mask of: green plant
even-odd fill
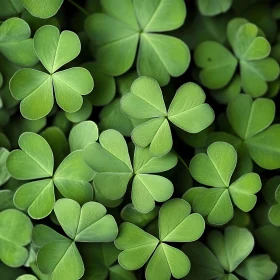
[[[0,280],[162,280],[178,279],[193,280],[280,280],[280,210],[279,187],[280,149],[279,102],[280,80],[280,5],[277,0],[194,0],[5,0],[0,2]]]

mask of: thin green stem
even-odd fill
[[[87,16],[91,15],[90,14],[90,13],[78,4],[72,0],[67,0],[78,9],[84,14]]]
[[[180,162],[185,166],[188,171],[189,169],[189,167],[188,166],[182,157],[173,149],[173,151],[177,156]]]

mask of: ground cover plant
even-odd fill
[[[280,117],[279,112],[280,70],[280,5],[277,0],[9,0],[0,2],[0,280],[166,280],[173,279],[196,280],[280,280]]]

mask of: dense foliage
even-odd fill
[[[6,280],[166,280],[173,279],[198,280],[280,280],[280,145],[280,116],[278,110],[280,83],[280,4],[274,0],[84,0],[5,0],[0,3],[0,278]]]

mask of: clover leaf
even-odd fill
[[[12,267],[19,267],[23,265],[27,259],[28,255],[28,250],[24,247],[31,242],[32,224],[30,220],[26,215],[19,211],[14,209],[8,209],[0,212],[0,260],[5,264]]]
[[[134,143],[138,146],[144,148],[149,146],[150,153],[154,156],[161,156],[167,153],[171,150],[173,143],[171,131],[169,122],[183,130],[192,133],[197,133],[209,126],[214,121],[214,113],[211,107],[205,103],[205,95],[203,91],[197,84],[191,83],[187,83],[181,86],[177,91],[167,111],[163,98],[162,92],[157,82],[151,78],[145,77],[138,77],[131,86],[131,92],[123,96],[121,103],[121,107],[124,113],[129,117],[135,119],[148,120],[137,126],[132,132],[131,136]]]
[[[230,8],[232,4],[233,0],[219,0],[215,1],[205,0],[198,0],[197,5],[198,3],[198,8],[201,14],[205,16],[213,16],[218,15],[218,14],[227,12]]]
[[[84,275],[84,266],[83,261],[75,243],[78,242],[109,242],[114,240],[118,233],[118,228],[114,218],[110,215],[106,214],[106,208],[102,205],[96,202],[88,202],[81,207],[77,202],[70,199],[60,199],[55,203],[54,211],[59,223],[68,237],[63,236],[52,229],[44,225],[38,225],[34,228],[33,237],[33,242],[40,247],[37,258],[38,266],[41,272],[45,274],[51,275],[51,279],[61,279],[61,277],[74,280],[79,279]]]
[[[39,2],[35,0],[21,0],[23,5],[28,11],[30,14],[36,17],[44,19],[49,18],[53,16],[57,13],[63,2],[63,0],[54,0],[50,1],[46,0],[42,0]]]
[[[127,145],[124,138],[118,131],[112,130],[106,130],[100,134],[99,143],[91,143],[84,149],[83,156],[86,163],[97,173],[94,178],[94,183],[97,191],[107,199],[115,200],[119,199],[125,195],[129,181],[133,178],[132,183],[132,190],[131,197],[133,204],[137,211],[144,213],[151,211],[155,206],[155,201],[160,202],[164,202],[172,196],[173,192],[173,186],[170,180],[162,176],[150,174],[166,171],[174,167],[177,162],[177,156],[171,153],[161,157],[153,157],[149,154],[149,150],[136,147],[134,151],[133,168],[132,166]]]
[[[243,276],[248,275],[245,271],[241,272],[247,265],[247,258],[252,251],[254,246],[254,238],[248,229],[235,226],[227,226],[223,233],[217,230],[214,230],[209,233],[207,237],[207,246],[198,241],[191,243],[187,243],[183,245],[183,251],[188,253],[192,265],[192,269],[190,273],[187,277],[188,280],[203,279],[207,280],[214,279],[218,280],[225,279],[239,279],[232,273],[234,272]],[[270,278],[245,278],[246,279],[272,279]],[[256,258],[262,257],[261,256],[251,257]],[[274,268],[275,264],[271,262]],[[259,275],[257,271],[255,275]],[[258,277],[262,277],[261,273]],[[240,270],[240,264],[242,265]]]
[[[177,279],[182,278],[187,275],[190,269],[190,262],[187,256],[180,250],[165,243],[168,242],[191,242],[200,238],[204,230],[205,225],[202,216],[196,213],[191,214],[191,207],[187,202],[181,199],[172,199],[162,205],[160,209],[158,226],[159,230],[159,239],[150,234],[133,224],[126,222],[120,226],[120,232],[115,242],[116,247],[122,251],[119,255],[118,260],[121,266],[128,270],[135,270],[140,268],[148,261],[145,273],[146,280],[170,279],[171,275]]]
[[[93,80],[89,72],[84,68],[78,67],[74,67],[57,72],[58,69],[78,56],[81,48],[80,41],[77,35],[73,32],[65,30],[61,34],[56,27],[50,25],[46,25],[37,30],[34,37],[34,47],[37,56],[49,73],[50,74],[33,69],[21,69],[15,73],[10,82],[10,89],[14,99],[21,100],[20,109],[22,114],[25,118],[33,120],[41,118],[47,115],[53,107],[54,102],[53,91],[54,91],[57,104],[65,111],[71,113],[78,111],[84,102],[82,96],[90,93],[93,88]]]
[[[205,187],[190,189],[187,193],[185,197],[192,204],[194,211],[206,216],[209,223],[212,224],[221,225],[228,222],[232,219],[234,212],[232,202],[241,210],[245,212],[251,211],[255,205],[257,200],[256,194],[261,188],[261,181],[259,175],[255,173],[248,173],[231,183],[231,178],[236,166],[237,160],[237,154],[234,148],[230,144],[223,142],[215,142],[208,147],[207,154],[201,153],[194,156],[190,163],[190,172],[193,178],[198,182],[213,188],[203,188]]]
[[[38,60],[34,51],[33,44],[33,39],[30,38],[31,32],[29,25],[22,19],[14,17],[16,18],[10,18],[3,22],[0,26],[0,52],[4,56],[10,61],[21,66],[29,67],[35,65]]]
[[[12,0],[10,1],[6,1],[2,3],[3,5],[1,6],[0,17],[1,20],[15,16],[19,15],[23,10],[24,8],[22,4],[21,0]]]
[[[28,214],[34,219],[40,219],[49,215],[53,208],[55,202],[54,185],[64,197],[72,198],[82,203],[92,200],[93,194],[92,187],[89,182],[94,176],[93,172],[82,159],[82,150],[74,151],[65,158],[54,172],[54,160],[52,151],[47,141],[40,135],[28,132],[22,134],[19,139],[19,146],[22,150],[15,150],[10,153],[7,159],[7,168],[12,177],[18,180],[32,180],[22,185],[16,192],[14,196],[14,203],[19,209],[28,210]]]
[[[279,168],[280,164],[280,156],[279,154],[280,144],[277,140],[280,133],[280,128],[279,124],[271,125],[275,116],[275,105],[273,101],[265,98],[258,98],[254,102],[250,96],[241,94],[230,102],[227,108],[227,118],[236,136],[226,133],[218,133],[220,132],[213,133],[212,137],[215,141],[219,140],[228,142],[234,145],[241,156],[244,156],[245,160],[250,160],[250,158],[261,167],[269,170]]]
[[[6,183],[9,179],[10,178],[10,174],[8,172],[6,168],[6,161],[9,154],[9,152],[8,150],[4,148],[0,148],[0,186],[1,186]]]
[[[227,37],[233,51],[233,53],[219,43],[212,41],[204,41],[196,48],[194,56],[197,66],[201,68],[200,75],[200,79],[203,85],[211,89],[219,89],[229,84],[236,70],[238,64],[240,69],[241,84],[244,92],[256,98],[265,94],[268,89],[267,83],[276,80],[279,74],[279,65],[275,60],[269,57],[271,49],[269,42],[263,37],[259,35],[259,30],[257,26],[249,22],[245,19],[239,18],[231,20],[227,26]]]
[[[118,76],[128,71],[132,66],[137,57],[137,70],[140,75],[146,75],[155,78],[162,85],[166,85],[169,81],[171,76],[177,77],[183,74],[189,66],[190,60],[190,55],[188,47],[180,40],[172,36],[159,34],[157,33],[173,30],[179,28],[184,22],[186,15],[186,9],[184,1],[180,0],[170,1],[171,0],[149,1],[149,2],[125,0],[112,1],[110,0],[102,0],[101,3],[103,13],[95,13],[87,18],[85,22],[85,29],[92,41],[96,50],[95,54],[99,65],[105,73],[114,76]],[[126,15],[125,19],[122,14]],[[139,50],[137,50],[139,43]]]

